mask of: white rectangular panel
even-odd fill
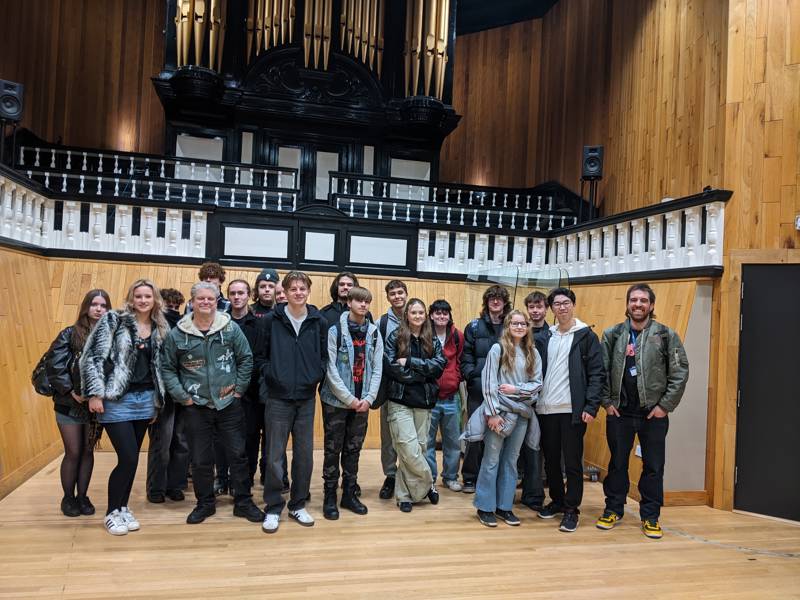
[[[308,261],[320,261],[333,262],[335,259],[335,251],[336,235],[332,233],[324,233],[307,231],[305,234],[305,254],[304,259]]]
[[[359,236],[353,235],[351,239],[350,250],[350,262],[370,264],[404,266],[406,265],[407,239]]]
[[[262,258],[288,258],[288,231],[272,229],[255,229],[235,227],[225,227],[225,255],[232,256],[246,256]]]
[[[179,134],[176,139],[176,146],[175,153],[177,158],[184,158],[189,160],[181,160],[181,166],[176,169],[176,178],[202,180],[220,181],[221,173],[219,168],[212,168],[207,172],[205,168],[205,161],[222,161],[224,144],[222,139],[218,137],[212,138],[197,137],[186,134]],[[192,176],[191,162],[195,163],[194,173]]]

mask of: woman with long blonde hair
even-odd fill
[[[498,343],[494,344],[490,350],[482,373],[483,404],[470,421],[468,429],[475,429],[475,420],[482,421],[478,424],[484,443],[484,452],[477,482],[474,502],[480,522],[487,527],[496,527],[498,517],[509,525],[515,526],[521,523],[512,511],[517,478],[517,461],[523,441],[533,448],[538,447],[539,428],[532,406],[536,402],[542,381],[541,361],[533,342],[533,337],[527,316],[519,310],[513,310],[505,317],[503,332]]]
[[[139,529],[140,525],[129,508],[128,503],[137,468],[139,453],[148,424],[155,418],[157,410],[163,406],[164,388],[161,376],[161,348],[163,339],[169,329],[163,313],[163,302],[158,287],[149,279],[139,279],[130,285],[125,302],[125,308],[119,311],[109,311],[99,321],[87,340],[80,362],[84,395],[89,398],[89,410],[97,414],[98,420],[104,427],[117,454],[118,463],[109,476],[108,489],[108,504],[105,520],[106,530],[113,535],[122,535]]]

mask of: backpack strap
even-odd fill
[[[378,327],[384,342],[386,341],[386,335],[388,324],[388,313],[384,313],[386,314],[382,315],[379,321],[379,327]]]

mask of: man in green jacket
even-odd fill
[[[640,514],[643,534],[656,540],[664,535],[659,523],[660,509],[663,504],[663,482],[665,458],[665,440],[669,425],[668,414],[678,406],[685,389],[689,373],[687,356],[679,336],[670,328],[655,321],[655,293],[649,285],[640,282],[627,290],[627,320],[604,331],[602,342],[603,358],[607,375],[603,393],[602,403],[607,412],[606,435],[611,454],[607,475],[603,484],[606,501],[605,511],[596,524],[599,529],[611,530],[622,517],[629,487],[628,464],[634,436],[638,434],[642,455],[643,467],[638,486],[640,494]]]
[[[253,503],[245,447],[244,416],[241,398],[248,387],[253,366],[253,356],[245,336],[227,313],[217,311],[218,287],[211,282],[198,282],[191,289],[193,311],[182,318],[170,332],[163,345],[163,378],[170,397],[186,406],[185,416],[192,457],[192,473],[197,505],[187,518],[189,524],[199,523],[215,513],[216,500],[213,489],[214,441],[222,445],[227,453],[234,498],[234,515],[245,518],[252,522],[262,522],[264,513]]]

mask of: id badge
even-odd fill
[[[637,375],[637,369],[635,365],[630,367],[629,372],[632,377],[636,377]]]

